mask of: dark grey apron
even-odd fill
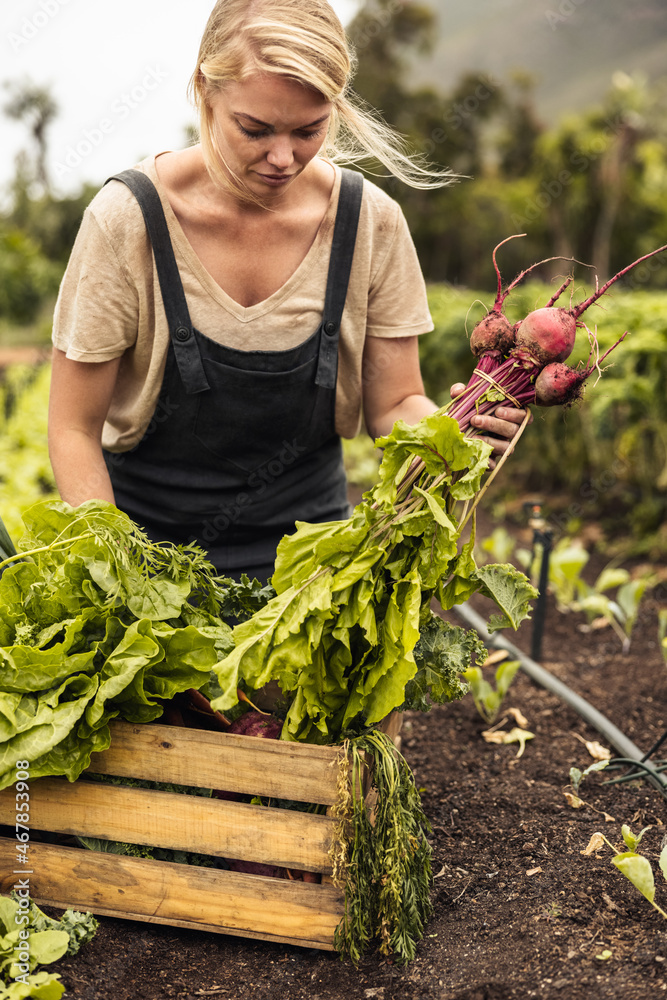
[[[293,532],[296,520],[315,522],[345,518],[349,512],[341,443],[334,426],[339,333],[354,251],[363,184],[361,174],[343,170],[321,326],[304,342],[286,351],[240,351],[220,344],[193,328],[160,199],[152,181],[138,170],[129,170],[112,178],[128,185],[141,206],[154,254],[170,336],[163,382],[154,415],[141,441],[132,450],[118,454],[104,452],[118,507],[130,515],[154,540],[201,544],[219,573],[238,578],[243,571],[262,580],[271,577],[277,544],[284,534]]]

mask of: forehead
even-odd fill
[[[320,92],[289,77],[266,73],[253,73],[238,81],[231,81],[223,86],[211,101],[213,107],[217,104],[233,115],[246,115],[275,126],[300,125],[314,121],[330,112],[331,104]]]

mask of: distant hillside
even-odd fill
[[[535,99],[539,115],[547,124],[569,110],[589,107],[599,101],[610,88],[613,73],[619,69],[629,74],[641,70],[650,80],[667,75],[667,0],[429,0],[439,19],[438,39],[432,56],[422,61],[415,73],[416,82],[431,82],[447,93],[466,70],[481,70],[504,82],[513,69],[528,70],[536,80]]]

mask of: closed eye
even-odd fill
[[[271,134],[269,129],[250,130],[244,127],[240,122],[236,121],[237,126],[240,131],[246,138],[253,139],[258,139],[267,137]],[[313,131],[305,130],[297,130],[296,133],[301,139],[312,139],[319,138],[323,133],[324,129],[320,128]]]
[[[245,128],[237,121],[236,123],[238,128],[242,134],[246,137],[250,139],[258,139],[269,135],[269,129],[253,130],[249,130]]]

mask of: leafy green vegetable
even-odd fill
[[[27,532],[21,541],[18,554],[5,560],[5,571],[0,579],[0,788],[10,785],[16,760],[29,759],[31,778],[59,774],[75,780],[90,762],[90,754],[109,747],[109,721],[118,716],[132,722],[148,722],[162,715],[162,702],[189,688],[201,688],[209,680],[211,668],[231,646],[231,629],[220,617],[220,596],[213,568],[198,547],[154,543],[125,515],[111,504],[93,500],[76,509],[59,501],[43,501],[23,514]]]
[[[491,627],[518,626],[536,593],[523,575],[510,566],[485,566],[478,570],[473,557],[474,537],[461,541],[470,499],[479,494],[491,449],[485,442],[465,437],[455,420],[438,411],[412,427],[398,420],[391,434],[377,442],[384,452],[377,485],[366,494],[349,519],[321,524],[298,523],[296,532],[280,541],[273,580],[276,596],[233,630],[235,648],[214,667],[222,693],[212,700],[213,707],[226,712],[235,702],[239,683],[254,689],[276,680],[289,702],[282,738],[328,744],[377,723],[406,702],[406,687],[419,673],[414,651],[433,596],[447,609],[479,591],[492,599],[501,610]],[[422,675],[408,697],[423,702],[424,693],[435,689],[436,699],[460,694],[459,682],[433,677],[433,662],[430,676]],[[462,667],[475,647],[462,645]]]
[[[59,976],[45,971],[34,972],[38,965],[51,964],[67,954],[73,955],[94,936],[98,923],[90,913],[85,914],[67,909],[60,920],[51,919],[29,900],[22,900],[13,891],[10,896],[0,896],[0,1000],[24,1000],[31,997],[40,1000],[60,1000],[64,992]]]
[[[470,685],[475,705],[479,714],[488,724],[492,724],[496,719],[503,701],[512,682],[521,665],[519,660],[504,660],[497,668],[495,672],[496,689],[484,678],[480,667],[470,667],[463,671],[463,675]]]
[[[31,927],[38,931],[51,930],[68,933],[69,941],[66,952],[68,956],[75,956],[82,947],[93,939],[98,928],[98,922],[90,912],[86,913],[69,908],[64,911],[60,919],[54,919],[46,915],[37,905],[31,901],[28,912]],[[12,891],[11,898],[18,902],[18,898]]]
[[[462,698],[470,688],[460,678],[474,659],[484,660],[487,652],[477,633],[453,626],[430,612],[430,621],[421,626],[419,640],[414,650],[417,672],[405,687],[405,703],[401,706],[401,711],[410,709],[427,712],[433,704],[444,704]]]
[[[217,580],[220,592],[219,599],[219,612],[222,618],[228,621],[233,618],[239,622],[246,620],[259,610],[275,595],[275,591],[270,584],[263,584],[256,579],[250,580],[246,574],[242,574],[239,582],[224,577]]]

